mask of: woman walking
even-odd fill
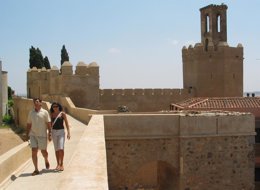
[[[67,139],[69,140],[71,136],[70,135],[70,129],[68,123],[67,117],[65,113],[65,112],[62,111],[63,109],[61,105],[59,103],[55,102],[53,103],[52,103],[50,111],[51,117],[52,134],[52,138],[54,146],[57,163],[57,165],[56,170],[61,171],[65,170],[64,169],[63,163],[64,153],[65,133],[64,122],[67,130]]]

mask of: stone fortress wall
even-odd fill
[[[254,189],[254,115],[247,113],[209,111],[211,112],[179,112],[167,114],[122,114],[104,115],[104,122],[106,142],[108,177],[109,187],[112,189],[127,189],[131,190],[138,189],[158,189],[162,190],[171,189],[185,190],[192,189],[204,190],[205,189],[224,190]]]
[[[99,67],[95,62],[88,65],[79,61],[74,74],[72,66],[69,62],[65,62],[61,67],[60,71],[56,66],[49,70],[32,68],[27,73],[27,93],[29,98],[40,97],[48,99],[47,96],[60,95],[66,97],[70,97],[74,104],[78,107],[101,110],[116,110],[120,106],[127,106],[130,111],[152,111],[169,110],[169,105],[173,102],[177,102],[194,96],[193,91],[189,89],[99,89]]]
[[[116,109],[120,105],[124,105],[128,107],[130,111],[139,111],[143,112],[148,111],[153,111],[168,110],[170,102],[177,102],[194,96],[193,91],[186,89],[102,89],[100,91],[100,95],[101,109]]]
[[[77,107],[101,110],[115,110],[120,106],[127,106],[131,112],[144,112],[168,110],[171,103],[179,102],[189,98],[196,97],[243,97],[243,46],[239,43],[237,47],[230,47],[227,42],[226,5],[210,5],[201,9],[201,42],[187,48],[183,47],[182,51],[183,67],[183,89],[176,89],[172,88],[166,89],[100,89],[99,72],[99,66],[95,63],[86,64],[80,61],[76,67],[75,74],[73,72],[72,66],[69,62],[65,62],[61,67],[60,71],[56,66],[49,70],[43,69],[39,70],[35,69],[30,69],[27,73],[27,93],[29,98],[36,97],[59,95],[69,97]]]
[[[29,98],[58,95],[71,98],[74,104],[78,107],[93,109],[98,109],[99,105],[99,68],[95,62],[91,63],[88,65],[80,61],[76,67],[75,74],[73,74],[72,66],[69,62],[65,62],[62,66],[60,70],[55,66],[48,70],[44,69],[46,68],[41,69],[31,68],[27,73],[27,95]]]
[[[182,51],[183,63],[183,73],[184,89],[178,89],[171,88],[163,89],[100,89],[99,72],[99,66],[95,63],[86,64],[79,61],[74,74],[72,66],[68,61],[62,65],[60,70],[55,66],[49,70],[32,68],[27,73],[27,93],[29,98],[38,97],[45,95],[58,95],[70,97],[74,104],[78,107],[101,110],[111,109],[115,109],[123,105],[128,107],[130,111],[153,111],[168,110],[171,103],[179,102],[192,97],[222,97],[243,96],[243,48],[241,44],[236,47],[229,47],[227,43],[219,43],[216,50],[213,46],[209,45],[206,52],[202,43],[197,43],[194,47],[190,45],[188,48],[183,47]]]
[[[249,113],[214,111],[193,111],[154,113],[147,114],[139,113],[125,113],[121,114],[107,113],[94,113],[89,110],[81,108],[76,108],[68,98],[62,98],[58,101],[66,106],[68,113],[75,118],[83,119],[89,114],[100,114],[98,115],[93,115],[89,122],[85,121],[84,123],[88,123],[87,132],[83,133],[84,139],[96,144],[97,137],[93,134],[99,134],[101,138],[105,138],[105,143],[106,151],[100,150],[104,156],[95,158],[101,162],[105,162],[108,179],[109,189],[126,189],[126,186],[130,190],[142,189],[147,190],[156,189],[160,190],[173,189],[185,190],[190,189],[212,189],[216,190],[223,189],[233,190],[242,189],[254,189],[254,137],[255,133],[254,124],[254,116]],[[33,104],[31,99],[20,98],[15,98],[15,109],[23,108],[15,118],[20,118],[19,123],[26,125],[26,117]],[[76,150],[78,155],[80,151],[82,161],[77,159],[71,162],[79,166],[86,165],[86,155],[91,155],[94,160],[95,154],[88,148],[83,148],[86,144],[84,140]],[[83,171],[100,176],[107,174],[105,173],[96,173],[96,169]],[[44,102],[43,106],[46,110],[50,108],[50,103]],[[93,128],[104,130],[104,134],[93,130]],[[97,148],[103,147],[99,143]],[[86,179],[83,183],[89,183]],[[85,110],[84,114],[79,112]],[[72,182],[75,180],[67,180]]]

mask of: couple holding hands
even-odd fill
[[[33,101],[34,105],[34,109],[29,112],[27,120],[27,129],[26,133],[27,139],[30,139],[30,144],[32,152],[32,159],[35,169],[32,174],[33,176],[39,174],[38,163],[38,156],[37,158],[38,150],[40,149],[45,161],[45,165],[46,169],[50,169],[50,165],[48,159],[48,155],[47,148],[48,140],[53,141],[55,152],[57,164],[55,170],[60,171],[64,170],[63,162],[64,154],[65,132],[64,122],[67,130],[67,139],[70,140],[70,130],[65,112],[63,112],[62,106],[56,102],[52,103],[50,110],[50,115],[48,111],[42,108],[42,100],[36,97]]]

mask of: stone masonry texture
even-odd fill
[[[230,137],[207,137],[185,138],[181,138],[181,150],[183,158],[183,175],[181,178],[181,182],[184,190],[206,190],[210,188],[212,190],[254,190],[254,185],[252,180],[254,177],[254,137],[250,136],[232,136]]]
[[[163,187],[164,183],[172,183],[167,186],[178,186],[178,172],[179,164],[178,160],[179,156],[178,148],[179,144],[177,139],[145,139],[136,140],[112,140],[106,141],[107,151],[108,169],[109,189],[114,190],[119,190],[123,189],[127,187],[128,190],[140,188],[155,189],[159,186]],[[154,169],[156,174],[160,167],[159,164],[163,165],[163,163],[169,163],[165,165],[170,167],[163,167],[162,165],[164,171],[168,171],[171,175],[166,179],[161,176],[154,176]],[[142,177],[142,167],[145,174]],[[160,159],[160,163],[156,162]],[[147,164],[148,168],[145,167]]]

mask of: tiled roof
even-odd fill
[[[239,108],[260,108],[260,97],[210,97],[206,98],[195,98],[189,99],[185,101],[173,104],[170,105],[183,109],[190,109],[194,108],[201,109],[215,109],[222,108],[220,109]]]
[[[187,99],[183,101],[178,103],[178,105],[181,105],[179,106],[184,107],[195,104],[195,103],[203,101],[205,98],[189,98],[191,99]]]

